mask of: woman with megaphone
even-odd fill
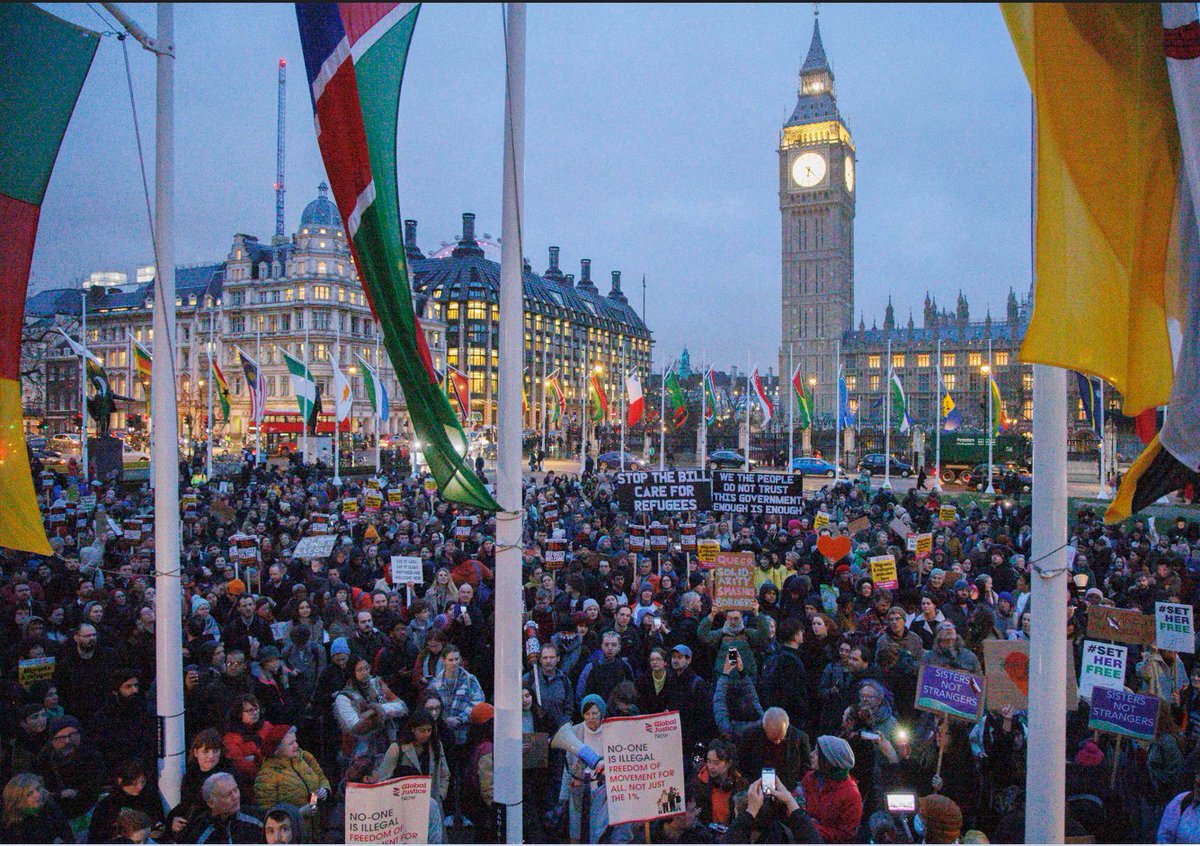
[[[561,749],[567,753],[567,767],[564,773],[559,795],[559,803],[569,802],[569,838],[571,843],[598,843],[608,825],[607,798],[603,759],[596,750],[603,749],[602,723],[607,706],[600,696],[591,694],[583,698],[581,706],[583,722],[573,726],[566,724],[556,734],[551,744],[553,748]]]

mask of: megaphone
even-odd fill
[[[550,744],[551,748],[561,750],[577,757],[588,767],[595,770],[602,762],[602,756],[581,741],[574,731],[572,726],[569,722],[563,724],[553,737]]]

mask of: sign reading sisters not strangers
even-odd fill
[[[618,473],[616,477],[615,494],[621,509],[627,513],[647,513],[655,511],[673,512],[690,511],[708,511],[711,507],[712,484],[705,472],[698,470],[665,470],[661,471],[629,471]]]

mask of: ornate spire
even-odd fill
[[[885,317],[884,326],[885,330],[891,330],[895,328],[895,320],[894,309],[891,298],[889,295],[888,303],[885,312]]]
[[[827,58],[821,37],[818,20],[815,15],[813,33],[805,61],[801,69],[801,73],[822,70],[830,70]]]

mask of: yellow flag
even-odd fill
[[[1180,284],[1178,262],[1168,259],[1177,212],[1176,190],[1181,154],[1163,47],[1163,26],[1159,4],[1032,4],[1002,4],[1010,34],[1033,92],[1036,109],[1036,290],[1033,316],[1022,347],[1021,359],[1101,376],[1121,392],[1127,416],[1168,401],[1173,377],[1171,352],[1167,329],[1168,301]]]

